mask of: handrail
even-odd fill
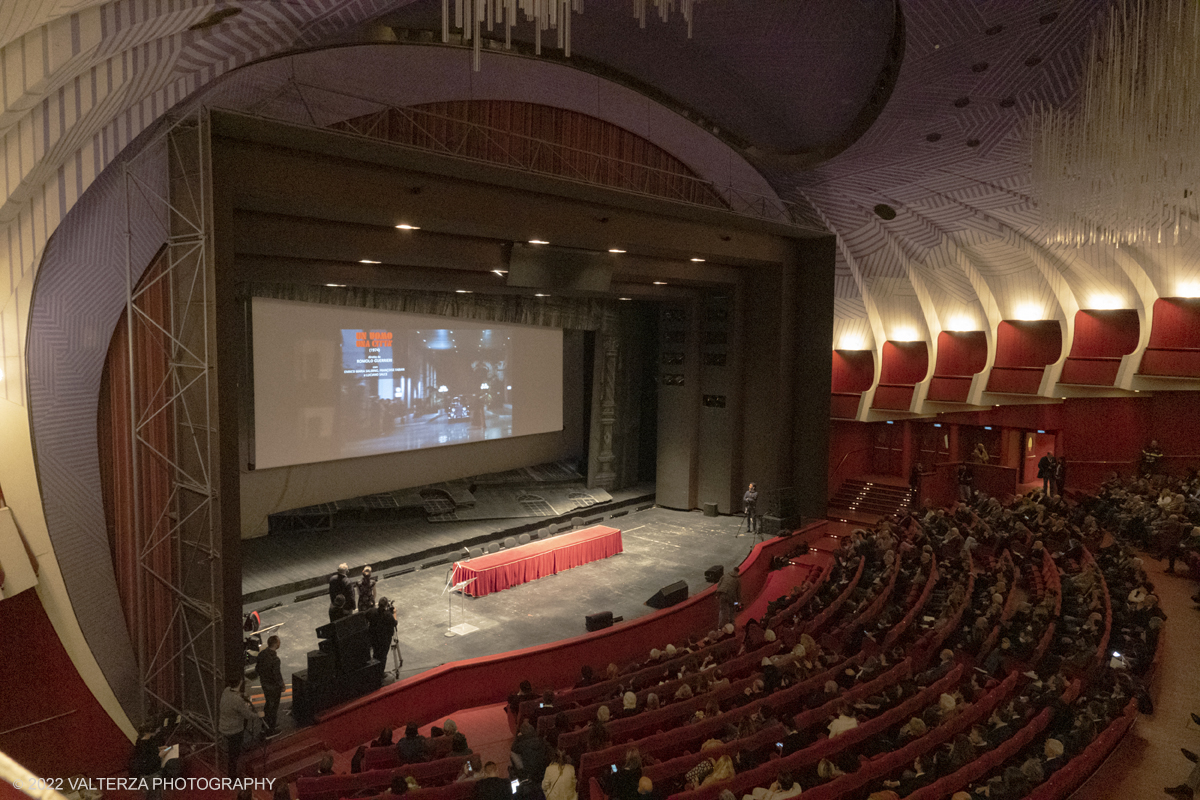
[[[849,451],[843,456],[838,465],[830,476],[830,481],[831,483],[843,466],[846,460],[850,456],[860,452],[869,451],[874,448],[872,446],[868,446]]]

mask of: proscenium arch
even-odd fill
[[[778,203],[779,199],[765,179],[730,146],[678,114],[625,87],[565,65],[487,52],[482,73],[470,72],[469,51],[442,47],[384,44],[327,48],[278,57],[236,69],[170,110],[112,161],[63,219],[43,252],[29,309],[29,347],[26,354],[31,425],[48,532],[82,632],[100,668],[127,715],[137,717],[139,674],[123,618],[104,525],[97,432],[98,397],[107,347],[125,305],[125,223],[121,171],[168,123],[212,104],[306,124],[329,122],[386,106],[482,98],[534,102],[586,113],[633,131],[680,159],[706,180]],[[134,225],[129,242],[135,263],[144,268],[161,243],[161,234],[152,226]],[[166,157],[149,160],[165,187]],[[412,75],[411,84],[399,85],[390,75]],[[349,60],[359,64],[354,70],[332,68]]]

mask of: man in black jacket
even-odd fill
[[[387,657],[397,625],[394,608],[390,600],[386,597],[381,597],[377,605],[368,606],[364,613],[367,617],[368,623],[368,635],[370,640],[373,659],[383,662],[386,668]],[[396,670],[400,669],[400,663],[396,663]]]
[[[277,718],[281,695],[284,687],[281,665],[277,652],[282,644],[279,636],[273,635],[268,638],[267,646],[259,652],[256,662],[256,670],[265,699],[264,718],[268,736],[277,732]]]
[[[343,563],[338,566],[337,571],[329,579],[329,594],[332,603],[337,596],[343,596],[345,607],[352,611],[355,607],[354,587],[348,576],[349,571],[348,564]]]

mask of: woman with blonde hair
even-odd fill
[[[554,756],[545,771],[541,786],[546,800],[577,800],[576,772],[568,756],[561,750],[557,750]]]

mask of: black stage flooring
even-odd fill
[[[546,526],[561,526],[601,517],[606,522],[612,514],[654,504],[654,484],[643,484],[612,492],[612,500],[583,508],[578,508],[560,516],[535,516],[432,523],[424,514],[399,512],[370,519],[352,519],[340,514],[331,530],[282,532],[242,541],[242,578],[243,604],[249,605],[321,590],[339,563],[347,563],[355,580],[368,563],[380,577],[390,569],[404,569],[445,562],[465,546],[475,546]]]
[[[740,516],[705,517],[700,511],[684,512],[653,507],[638,511],[635,505],[626,514],[605,523],[622,529],[624,553],[480,598],[454,596],[452,601],[443,593],[450,564],[380,578],[376,596],[392,598],[397,610],[403,665],[401,679],[448,662],[494,654],[570,638],[585,633],[585,615],[608,610],[628,621],[655,611],[644,604],[659,588],[682,578],[693,595],[710,586],[704,578],[705,568],[718,563],[729,569],[745,560],[757,538],[739,533],[744,524]],[[263,626],[286,623],[277,631],[283,641],[280,653],[285,679],[306,666],[306,653],[316,647],[315,628],[328,621],[329,596],[323,589],[319,596],[297,602],[291,600],[251,603],[245,610],[260,609]],[[449,601],[453,606],[453,625],[466,621],[479,629],[468,634],[447,637]],[[279,721],[283,729],[293,729],[296,723],[285,713],[291,703],[286,694]],[[336,556],[324,555],[308,569],[309,573]],[[387,666],[389,673],[396,665],[390,657]],[[365,739],[378,732],[364,732]]]

